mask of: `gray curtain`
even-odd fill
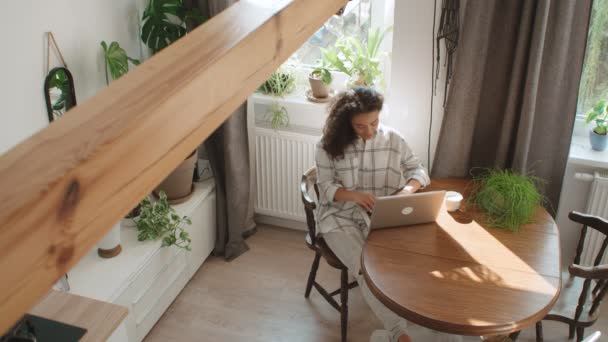
[[[224,256],[226,260],[231,260],[237,257],[249,249],[244,239],[255,232],[255,224],[253,218],[253,197],[250,190],[250,173],[246,111],[246,105],[243,104],[205,141],[204,146],[212,168],[216,183],[216,208],[217,232],[214,255],[219,256]],[[184,5],[191,8],[196,7],[206,16],[212,17],[237,1],[235,0],[185,0]]]
[[[568,155],[571,135],[575,117],[577,97],[584,56],[592,0],[486,0],[469,0],[464,2],[459,46],[432,171],[432,177],[467,177],[472,167],[510,168],[515,171],[538,176],[546,181],[545,193],[549,201],[548,209],[553,212],[557,209],[561,186]]]

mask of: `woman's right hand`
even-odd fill
[[[371,194],[363,192],[351,192],[352,200],[353,201],[355,202],[367,211],[372,212],[375,205],[376,197]]]

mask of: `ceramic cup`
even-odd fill
[[[446,194],[445,199],[446,207],[449,212],[457,211],[460,207],[463,197],[459,192],[453,191],[447,191]]]

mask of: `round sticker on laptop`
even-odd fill
[[[413,212],[413,208],[411,207],[406,207],[401,211],[403,215],[408,215],[412,213]]]

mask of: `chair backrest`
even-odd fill
[[[570,268],[572,274],[573,269],[581,270],[585,269],[585,280],[582,291],[579,297],[578,304],[575,313],[575,320],[578,320],[583,311],[588,298],[588,292],[592,281],[596,281],[596,285],[592,292],[592,304],[589,310],[589,315],[592,315],[598,308],[603,298],[608,290],[608,281],[604,278],[605,271],[600,269],[608,267],[608,265],[599,265],[602,260],[608,244],[608,221],[599,217],[573,211],[569,213],[569,219],[583,225],[577,247],[576,253],[573,264]],[[578,267],[583,250],[586,235],[588,228],[594,229],[604,235],[602,244],[594,260],[593,268]]]
[[[303,174],[300,184],[300,189],[302,201],[304,206],[309,234],[312,245],[316,245],[316,224],[314,215],[314,211],[316,208],[316,199],[318,199],[319,193],[318,188],[316,183],[317,179],[317,172],[316,167],[312,167]]]

